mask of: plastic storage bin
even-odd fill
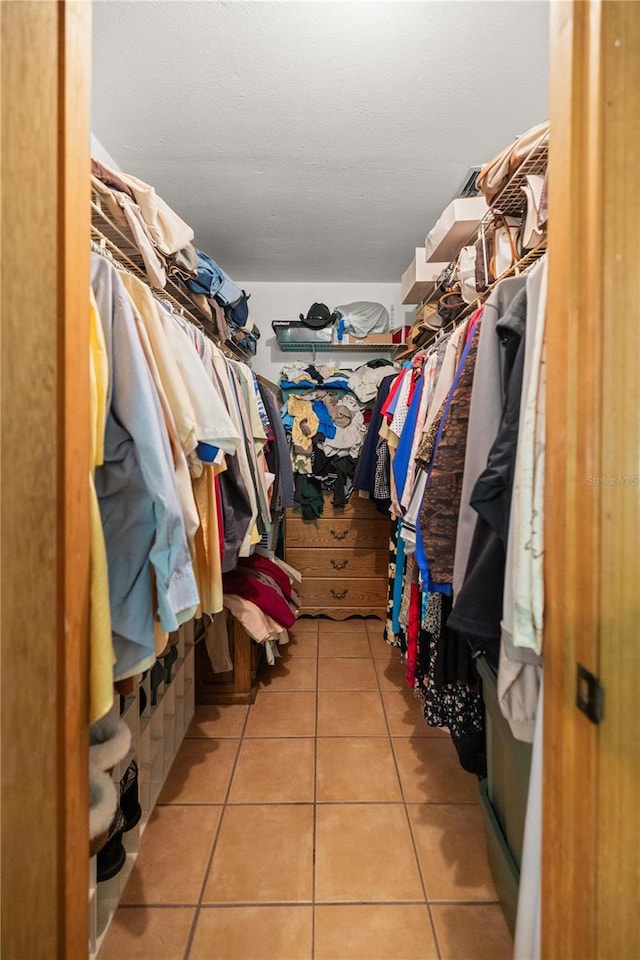
[[[487,778],[480,782],[480,801],[484,817],[490,865],[496,887],[509,926],[513,934],[515,927],[521,862],[532,750],[532,745],[516,740],[501,712],[497,696],[497,674],[486,658],[480,657],[477,662],[478,670],[483,682],[483,697],[486,715]]]

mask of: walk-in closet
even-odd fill
[[[636,321],[640,208],[636,158],[640,132],[640,3],[620,0],[417,0],[192,0],[5,0],[0,6],[2,49],[1,709],[2,955],[11,960],[621,960],[639,956],[639,753],[631,719],[640,694],[638,583],[640,579],[640,326]]]

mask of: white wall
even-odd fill
[[[98,139],[93,133],[91,133],[90,142],[90,146],[91,156],[97,161],[105,164],[111,168],[117,170],[121,170],[122,169],[111,156]]]
[[[380,302],[389,310],[392,326],[396,328],[412,323],[414,308],[400,304],[400,284],[382,283],[283,282],[257,282],[235,280],[237,284],[251,295],[249,303],[252,316],[261,333],[256,355],[251,364],[255,371],[277,383],[282,364],[293,361],[312,362],[311,352],[282,352],[278,346],[271,324],[273,320],[298,320],[300,313],[306,314],[313,302],[325,303],[332,311],[337,306],[360,300]],[[381,354],[357,353],[340,350],[317,354],[318,362],[334,362],[347,367],[354,368]]]

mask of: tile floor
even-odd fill
[[[426,726],[419,705],[404,686],[398,654],[383,642],[379,620],[335,622],[304,619],[297,623],[281,663],[266,669],[255,706],[199,707],[144,835],[138,860],[100,954],[100,960],[432,960],[509,960],[513,949],[489,870],[475,778],[461,770],[448,735]]]

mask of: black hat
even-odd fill
[[[337,316],[335,313],[331,313],[326,305],[321,303],[315,303],[309,308],[306,318],[300,313],[300,320],[309,327],[315,329],[321,329],[335,322]]]

